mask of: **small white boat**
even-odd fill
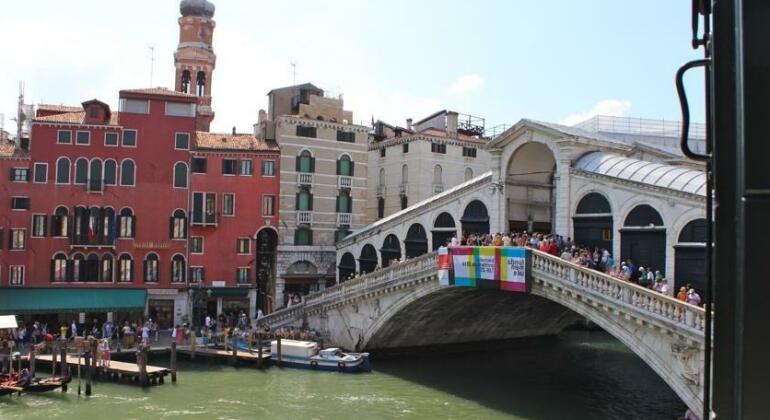
[[[320,370],[348,372],[366,372],[371,371],[371,367],[368,353],[346,353],[338,348],[330,348],[319,350],[317,343],[308,341],[286,340],[281,340],[281,364],[293,367]],[[277,340],[271,341],[271,353],[274,357],[273,361],[277,363],[278,355]]]

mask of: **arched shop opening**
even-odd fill
[[[585,246],[591,249],[595,247],[606,249],[612,252],[613,226],[613,219],[610,205],[607,199],[601,194],[593,192],[586,195],[579,201],[573,221],[574,231],[573,238],[575,243],[581,246]]]
[[[451,240],[451,238],[457,234],[455,222],[453,217],[449,213],[443,212],[435,220],[432,232],[432,250],[436,250],[447,242]]]
[[[467,205],[462,216],[461,220],[463,235],[467,237],[467,234],[487,234],[490,232],[489,217],[486,206],[480,200],[474,200]]]
[[[388,267],[391,261],[401,259],[401,254],[400,243],[398,239],[394,234],[391,234],[386,237],[380,250],[382,262],[382,268]]]
[[[414,258],[424,254],[428,252],[428,244],[426,231],[420,223],[416,223],[411,225],[404,240],[405,244],[405,253],[407,259]]]
[[[550,149],[542,143],[531,142],[523,145],[514,152],[508,164],[506,171],[506,214],[510,231],[534,231],[548,233],[552,232],[554,221],[554,177],[556,166],[555,159]]]
[[[666,238],[666,233],[661,216],[655,209],[645,204],[635,207],[626,218],[621,233],[621,257],[624,261],[630,258],[636,267],[644,267],[648,269],[658,270],[665,274]],[[633,274],[635,278],[638,272]]]
[[[374,246],[370,244],[366,244],[362,249],[359,259],[359,263],[360,269],[361,274],[365,274],[370,273],[374,271],[378,264],[377,252]]]
[[[675,273],[674,277],[675,285],[675,293],[680,287],[690,284],[702,295],[704,293],[706,269],[706,254],[705,250],[706,242],[706,219],[696,219],[684,226],[679,235],[677,244],[675,246]]]
[[[351,253],[347,252],[341,256],[342,257],[338,266],[339,278],[339,282],[343,282],[347,280],[356,273],[355,257]]]

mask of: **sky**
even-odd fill
[[[523,117],[572,125],[596,114],[674,120],[681,118],[673,80],[678,66],[701,55],[690,47],[690,0],[620,1],[616,0],[458,1],[453,0],[283,1],[245,0],[212,0],[216,6],[214,44],[217,62],[212,81],[213,106],[216,116],[211,130],[249,132],[260,108],[267,108],[267,91],[294,83],[309,82],[343,96],[345,108],[353,111],[355,123],[368,125],[373,118],[404,126],[406,118],[419,119],[439,110],[448,109],[485,118],[487,128],[500,124],[514,124]],[[19,82],[24,81],[27,103],[78,104],[95,97],[117,108],[118,90],[154,86],[173,87],[173,55],[178,39],[178,0],[36,0],[4,4],[0,20],[0,47],[4,54],[0,70],[0,113],[5,115],[5,130],[13,130]],[[703,121],[703,75],[692,70],[686,81],[694,120]]]

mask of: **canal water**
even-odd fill
[[[557,337],[528,340],[502,350],[375,360],[372,374],[345,374],[272,367],[263,371],[248,367],[235,368],[220,364],[180,362],[178,382],[144,389],[131,385],[96,381],[92,397],[77,397],[77,380],[72,382],[68,393],[52,392],[47,394],[0,397],[0,419],[243,419],[266,418],[295,419],[388,419],[392,418],[449,419],[674,419],[686,409],[669,387],[639,359],[615,339],[603,332],[569,331]],[[156,365],[168,362],[156,357]]]

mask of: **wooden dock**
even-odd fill
[[[114,360],[109,363],[109,367],[104,367],[98,366],[96,370],[96,376],[117,380],[126,379],[130,382],[136,382],[141,383],[142,372],[137,364],[117,361]],[[172,373],[172,369],[156,366],[146,365],[146,384],[151,385],[163,384],[166,376]],[[75,356],[70,354],[67,358],[67,363],[69,366],[69,370],[74,380],[77,376],[78,364],[84,373],[87,366],[84,358],[79,359]],[[52,355],[35,355],[35,361],[49,364],[53,363],[52,359]],[[57,358],[57,365],[61,365],[61,360]]]
[[[255,348],[250,352],[246,350],[242,350],[232,351],[232,349],[225,350],[220,348],[201,346],[195,346],[194,352],[191,345],[181,345],[177,347],[177,352],[188,356],[191,358],[203,357],[207,358],[223,360],[231,362],[234,360],[248,362],[253,362],[259,365],[267,361],[270,357],[270,352],[269,347],[264,347],[260,355],[259,349]]]

